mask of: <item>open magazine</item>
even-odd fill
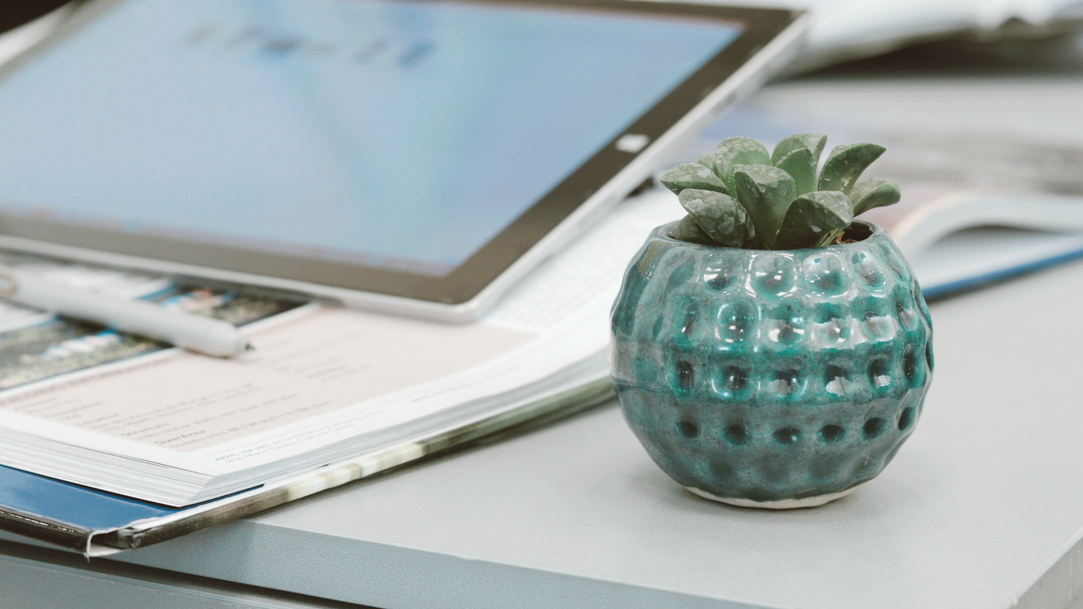
[[[972,131],[934,126],[862,122],[832,110],[831,96],[821,95],[809,107],[787,113],[779,111],[785,105],[752,102],[727,115],[699,138],[686,154],[690,159],[709,151],[723,138],[740,135],[759,139],[769,146],[791,133],[818,132],[830,134],[823,158],[834,145],[868,141],[885,146],[888,150],[864,174],[894,180],[901,186],[902,198],[898,204],[865,212],[860,218],[882,225],[911,263],[926,299],[933,300],[1083,256],[1083,147],[993,131]]]
[[[936,136],[916,134],[888,136],[886,140],[892,151],[877,167],[877,172],[906,185],[907,195],[899,205],[870,211],[867,218],[886,227],[910,260],[928,299],[939,298],[1083,255],[1083,148],[993,135],[960,134]]]
[[[449,325],[350,311],[272,294],[233,289],[179,286],[164,278],[6,253],[0,262],[76,286],[226,319],[239,325],[257,349],[231,361],[198,355],[159,343],[9,305],[0,310],[0,462],[0,503],[10,515],[48,516],[62,522],[52,530],[79,528],[88,553],[92,538],[120,547],[133,547],[281,503],[386,469],[439,449],[555,411],[610,398],[607,361],[609,311],[625,267],[653,227],[679,214],[677,203],[654,194],[622,204],[604,223],[536,272],[483,321],[470,325]],[[0,525],[26,532],[27,519],[6,521],[0,513]],[[85,507],[72,514],[54,511],[78,501]],[[37,498],[59,494],[68,501],[43,504]]]

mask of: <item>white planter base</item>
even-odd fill
[[[698,495],[711,500],[742,507],[780,510],[785,509],[807,508],[820,506],[845,496],[857,489],[861,485],[856,485],[840,492],[798,499],[790,499],[760,502],[747,499],[719,497],[697,488],[685,487],[690,491]]]

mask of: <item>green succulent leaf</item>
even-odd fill
[[[660,180],[663,185],[678,195],[684,190],[689,189],[709,190],[724,193],[728,192],[723,182],[709,167],[696,163],[685,163],[671,169],[661,175]]]
[[[793,134],[779,142],[771,152],[758,141],[750,138],[736,137],[723,140],[714,153],[702,156],[694,163],[682,164],[664,173],[660,181],[675,193],[688,214],[672,231],[671,236],[688,242],[758,249],[790,249],[819,247],[835,242],[853,222],[854,216],[876,207],[894,204],[901,199],[896,183],[881,179],[860,179],[862,173],[884,153],[884,147],[868,143],[838,146],[831,150],[818,176],[817,169],[828,138],[822,134]]]
[[[733,176],[735,171],[742,166],[749,165],[771,165],[770,156],[765,146],[757,140],[745,137],[734,137],[723,140],[718,146],[715,156],[715,164],[714,168],[717,175],[722,178],[730,193],[735,192],[734,180]]]
[[[752,218],[758,238],[769,248],[776,249],[775,244],[777,233],[789,208],[796,196],[796,187],[794,179],[785,171],[770,165],[754,164],[738,168],[734,174],[735,190],[738,199]]]
[[[822,134],[796,134],[785,138],[777,144],[771,156],[771,163],[778,166],[779,162],[794,151],[804,148],[809,150],[812,154],[814,161],[814,166],[818,163],[819,159],[826,144],[827,136]]]
[[[873,178],[860,181],[853,185],[850,192],[850,197],[853,203],[853,215],[856,216],[872,208],[895,204],[900,200],[901,194],[898,185],[891,181],[877,178]]]
[[[817,161],[812,151],[807,148],[797,148],[775,164],[775,166],[789,173],[795,182],[797,196],[816,190],[816,179]]]
[[[708,167],[713,172],[715,172],[716,158],[716,153],[710,153],[700,157],[700,158],[696,160],[696,163]]]
[[[716,243],[730,247],[740,247],[746,242],[755,237],[755,228],[744,207],[735,199],[729,195],[710,190],[686,189],[679,194],[680,203],[703,231]]]
[[[699,226],[691,215],[688,215],[683,218],[673,230],[670,234],[671,238],[681,241],[703,244],[711,244],[712,240]]]
[[[799,197],[792,204],[786,214],[778,233],[775,249],[793,249],[817,247],[827,244],[852,223],[853,217],[851,201],[847,195],[838,191],[815,191]]]
[[[820,175],[818,186],[818,190],[825,191],[840,191],[848,194],[851,188],[866,168],[884,153],[885,148],[871,143],[859,143],[851,145],[841,145],[834,148],[828,158]]]

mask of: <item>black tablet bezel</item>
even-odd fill
[[[166,236],[135,233],[19,215],[0,214],[0,235],[168,262],[271,277],[437,303],[460,304],[471,300],[637,157],[637,153],[621,151],[615,144],[624,134],[643,134],[653,143],[742,66],[764,46],[794,22],[801,12],[785,10],[618,0],[454,0],[467,3],[541,7],[579,11],[601,11],[665,17],[690,17],[741,24],[740,35],[628,126],[451,273],[443,277],[353,263],[285,254]],[[102,0],[86,7],[50,40],[59,40],[122,0]],[[50,46],[46,44],[0,71],[0,77],[16,69]],[[448,0],[405,0],[413,2],[439,2]]]

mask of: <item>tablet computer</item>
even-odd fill
[[[581,0],[95,0],[48,40],[0,72],[0,246],[174,273],[290,289],[338,299],[348,305],[454,321],[476,318],[512,283],[650,176],[663,154],[786,61],[801,38],[806,22],[801,12],[669,3]]]

